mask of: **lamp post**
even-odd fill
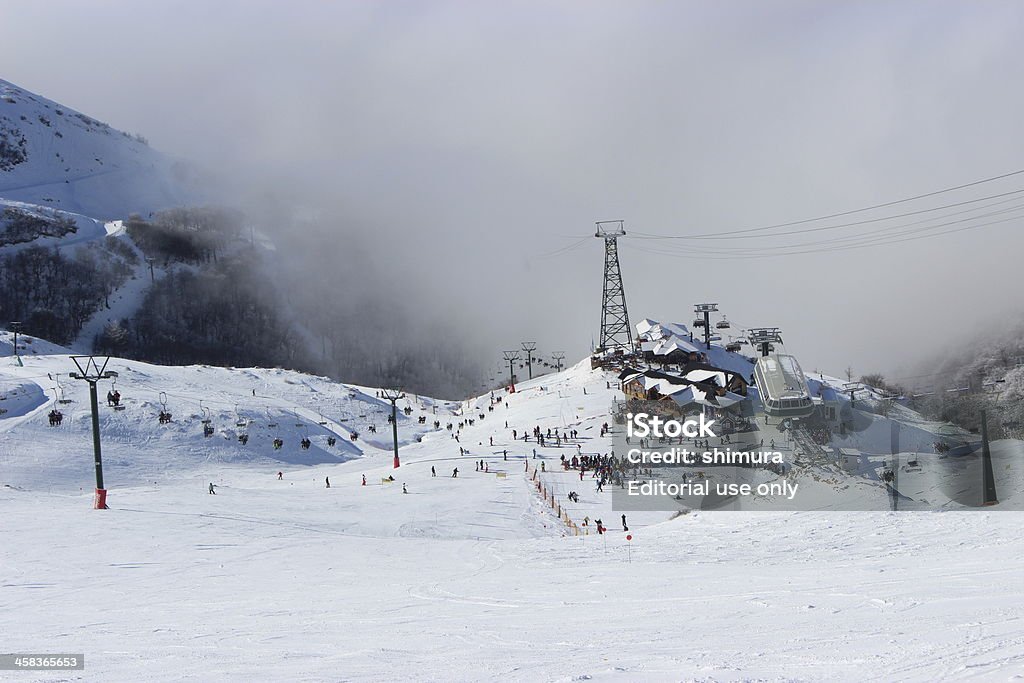
[[[69,373],[70,378],[83,380],[89,382],[92,423],[96,484],[95,509],[107,509],[106,496],[103,479],[99,425],[97,389],[96,385],[99,380],[114,378],[119,375],[115,372],[105,370],[110,357],[105,357],[100,366],[94,356],[71,356],[72,360],[78,368],[78,372]]]
[[[382,396],[392,403],[392,417],[393,437],[394,459],[393,465],[396,469],[400,467],[400,462],[398,448],[397,425],[397,401],[406,397],[400,388],[386,388],[382,390]]]

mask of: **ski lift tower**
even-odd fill
[[[23,327],[23,323],[20,321],[12,321],[8,324],[13,334],[13,347],[15,359],[15,364],[21,366],[23,365],[18,350],[18,336]]]
[[[770,328],[752,328],[748,330],[748,340],[753,347],[757,348],[762,356],[767,356],[773,349],[773,344],[778,343],[782,344],[781,329],[776,327]]]
[[[693,305],[695,314],[703,316],[703,321],[704,339],[706,350],[710,353],[710,340],[711,334],[710,329],[710,313],[719,311],[717,303],[701,303]]]
[[[555,362],[556,366],[556,372],[560,372],[563,366],[563,361],[565,357],[565,352],[557,352],[552,354],[552,358]]]
[[[396,469],[400,467],[400,463],[398,447],[397,424],[397,401],[406,397],[401,388],[395,387],[390,387],[382,390],[382,396],[392,404],[392,418],[394,455],[393,466]]]
[[[509,363],[510,380],[509,389],[509,393],[515,393],[515,382],[514,363],[519,360],[520,357],[518,351],[503,351],[503,359]]]
[[[529,379],[532,379],[532,353],[536,350],[537,344],[536,342],[522,342],[521,344],[523,351],[527,353],[527,364],[529,375]]]
[[[107,491],[104,487],[102,467],[99,422],[99,412],[97,394],[97,382],[104,379],[112,379],[118,376],[117,372],[105,370],[110,358],[105,356],[101,366],[95,356],[70,356],[79,371],[69,373],[70,378],[88,381],[90,394],[96,485],[95,509],[107,509],[106,500]]]
[[[635,344],[628,316],[617,248],[617,239],[625,234],[622,220],[597,222],[595,237],[604,239],[605,247],[604,272],[600,340],[597,351],[602,352],[616,349],[631,355],[635,353]]]

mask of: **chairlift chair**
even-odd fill
[[[698,318],[693,321],[693,327],[698,328],[703,328],[705,323],[704,322],[703,318]]]
[[[215,430],[212,424],[212,413],[209,408],[202,406],[202,401],[200,401],[201,408],[205,417],[202,420],[204,437],[208,438],[214,435]]]
[[[111,391],[117,395],[117,402],[113,406],[114,411],[123,411],[127,408],[120,403],[120,395],[116,387],[116,375],[111,384]]]
[[[716,329],[729,329],[731,326],[729,321],[725,318],[724,318],[716,323]]]
[[[209,408],[204,407],[203,401],[200,401],[200,407],[203,408],[203,414],[206,416],[203,420],[203,436],[210,438],[213,434],[214,431],[213,426],[213,414],[211,413]]]
[[[172,416],[167,410],[167,398],[166,393],[161,391],[159,395],[159,400],[161,404],[161,409],[157,419],[160,424],[166,424],[171,422]]]

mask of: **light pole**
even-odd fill
[[[536,342],[521,342],[522,349],[527,353],[527,368],[528,366],[529,379],[532,379],[532,352],[536,350],[537,345]]]
[[[396,469],[400,467],[400,462],[398,448],[397,425],[397,401],[406,397],[400,388],[386,388],[382,390],[382,396],[392,403],[392,416],[393,438],[394,457],[393,466]]]
[[[114,378],[119,375],[115,372],[106,370],[106,366],[109,361],[109,357],[105,357],[101,367],[94,356],[71,356],[79,371],[69,373],[70,378],[83,380],[89,382],[92,422],[96,483],[95,509],[107,509],[106,500],[106,491],[103,480],[100,437],[99,426],[97,390],[96,384],[99,380]]]
[[[155,280],[154,267],[155,257],[146,257],[146,262],[148,263],[151,275],[151,283],[155,285]]]
[[[510,392],[514,392],[515,389],[514,384],[515,379],[514,372],[514,362],[520,359],[518,351],[504,351],[503,354],[504,359],[509,363],[510,377]]]

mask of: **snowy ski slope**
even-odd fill
[[[18,674],[17,680],[193,681],[368,680],[458,681],[1007,680],[1024,676],[1024,591],[1019,513],[689,513],[630,513],[631,546],[610,507],[610,495],[573,483],[582,499],[572,516],[603,516],[609,535],[572,536],[539,496],[525,468],[543,460],[552,471],[562,450],[511,441],[511,429],[578,428],[583,453],[607,453],[612,440],[598,435],[615,392],[607,388],[611,376],[582,364],[523,384],[490,411],[490,396],[459,404],[410,397],[411,416],[400,416],[401,468],[393,470],[385,405],[373,390],[280,370],[163,367],[113,359],[125,411],[101,407],[109,511],[90,510],[93,469],[84,383],[68,380],[66,355],[25,356],[23,368],[0,359],[0,391],[18,394],[17,408],[0,417],[0,627],[6,651],[83,652],[85,672]],[[68,399],[63,427],[47,427],[57,372]],[[546,486],[561,492],[570,485],[563,473],[545,473]],[[157,424],[162,392],[174,417],[170,425]],[[457,443],[444,426],[471,418]],[[209,408],[215,435],[202,437],[203,408]],[[242,419],[251,440],[239,445]],[[313,442],[308,452],[297,444],[304,434]],[[286,443],[280,452],[271,447],[275,435]],[[490,472],[474,471],[481,458]]]

